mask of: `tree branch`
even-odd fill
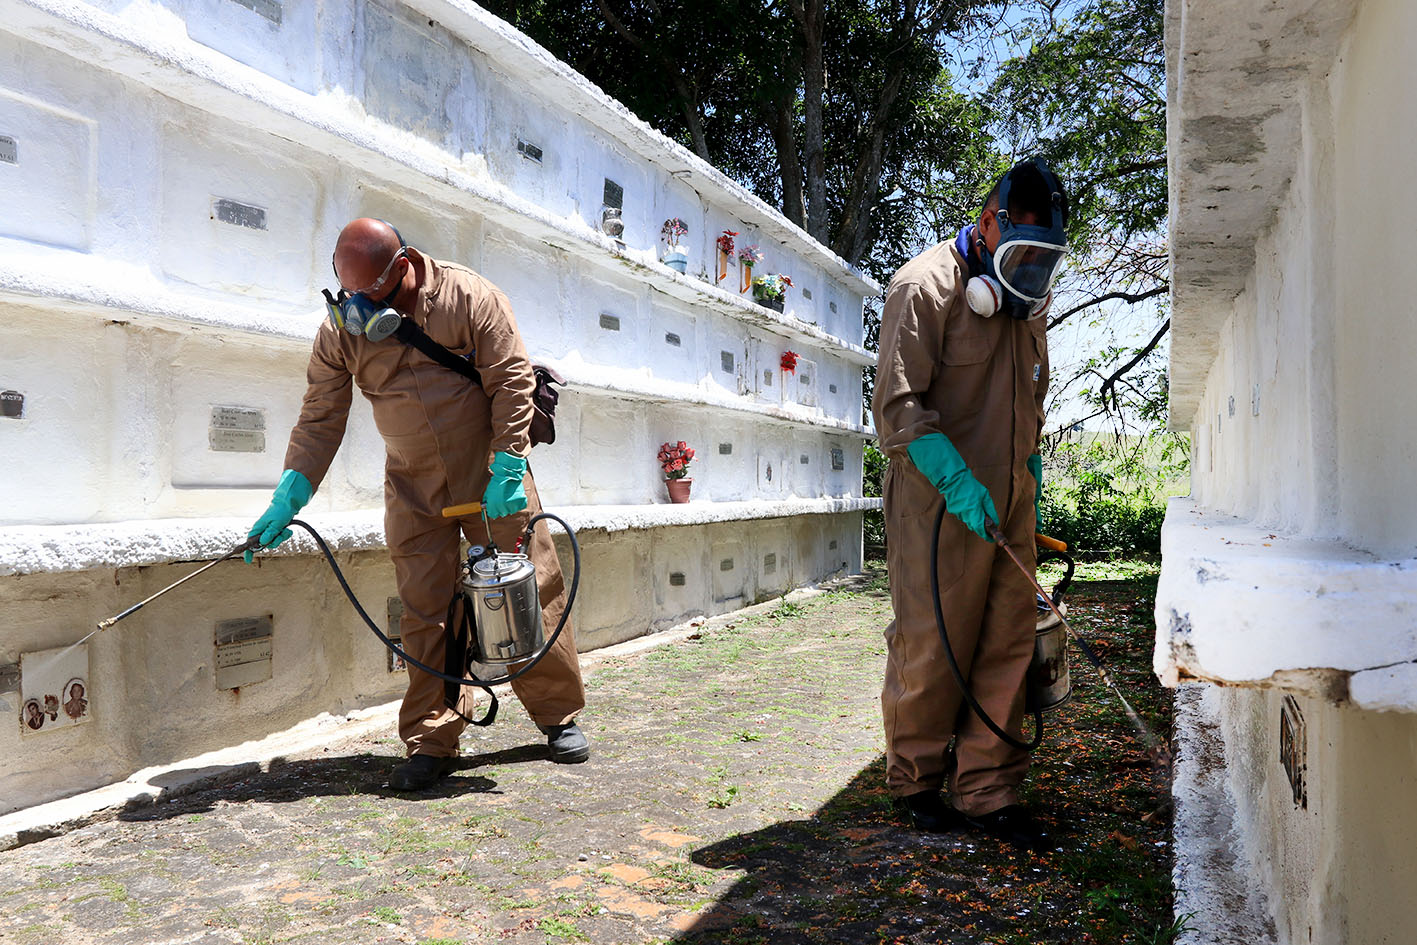
[[[1111,389],[1115,410],[1117,406],[1115,388],[1116,383],[1154,350],[1169,329],[1171,319],[1167,318],[1147,344],[1129,361],[1110,375],[1103,383],[1099,389],[1099,397],[1104,404],[1109,391]]]
[[[1050,330],[1078,312],[1110,300],[1121,300],[1134,304],[1165,293],[1169,290],[1169,281],[1142,293],[1134,294],[1117,291],[1103,294],[1087,301],[1050,320],[1047,326]]]

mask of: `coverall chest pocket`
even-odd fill
[[[958,366],[977,364],[987,359],[991,353],[996,340],[995,333],[991,332],[986,319],[971,312],[965,312],[950,320],[946,327],[941,360],[945,365]]]
[[[1032,346],[1034,367],[1033,378],[1035,385],[1046,388],[1048,382],[1049,370],[1046,334],[1046,316],[1032,320],[1029,324],[1032,340]]]

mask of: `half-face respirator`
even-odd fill
[[[372,295],[381,290],[389,281],[399,260],[408,258],[408,248],[395,228],[390,226],[400,243],[400,247],[377,280],[369,288],[352,293],[342,287],[335,296],[327,289],[323,290],[329,320],[336,329],[342,329],[355,336],[362,336],[371,341],[378,342],[392,336],[400,324],[401,315],[390,306],[400,288],[397,281],[386,295],[376,300]],[[339,274],[336,268],[335,273],[338,285]]]
[[[966,300],[972,310],[988,318],[1001,310],[1014,319],[1025,320],[1040,317],[1051,303],[1051,288],[1068,250],[1065,229],[1067,207],[1060,182],[1041,159],[1031,159],[1014,165],[1000,183],[996,219],[1001,234],[995,252],[990,252],[976,225],[961,233],[958,243],[962,254],[970,261],[971,276],[966,287]],[[1047,225],[1018,223],[1012,220],[1008,212],[1010,193],[1017,173],[1024,168],[1038,171],[1051,195]]]

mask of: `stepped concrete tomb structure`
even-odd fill
[[[862,565],[862,513],[880,503],[862,496],[863,410],[863,299],[881,289],[733,181],[656,132],[514,29],[466,0],[9,0],[0,19],[0,447],[6,503],[0,533],[0,714],[0,815],[331,714],[399,699],[407,677],[350,608],[314,545],[303,533],[254,564],[227,561],[87,641],[95,625],[243,542],[281,473],[287,435],[298,414],[335,236],[347,220],[368,215],[391,221],[413,247],[482,272],[508,295],[532,357],[566,376],[555,441],[530,456],[544,504],[578,530],[585,567],[575,617],[583,651],[753,603]],[[382,535],[384,446],[359,396],[333,469],[303,516],[329,539],[357,594],[380,622],[397,629],[398,600]],[[716,238],[726,230],[763,254],[754,273],[790,276],[783,312],[755,303],[735,261],[721,278]],[[694,448],[692,502],[671,504],[656,458],[660,443],[683,440]],[[673,243],[689,259],[682,274],[665,264],[664,222],[679,219],[689,231]]]
[[[1417,344],[1410,231],[1417,216],[1417,112],[1410,104],[1417,60],[1417,4],[1399,0],[1168,0],[1166,10],[1173,327],[1170,382],[1171,425],[1192,435],[1192,496],[1172,502],[1164,525],[1154,668],[1164,683],[1178,686],[1176,802],[1176,913],[1189,916],[1182,944],[1405,945],[1417,940],[1417,537],[1417,430],[1412,406]]]

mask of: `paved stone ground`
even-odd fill
[[[1170,942],[1169,812],[1120,715],[1082,661],[1074,657],[1075,700],[1054,716],[1029,789],[1032,802],[1055,830],[1056,851],[1024,855],[974,835],[922,836],[902,827],[883,792],[878,697],[889,603],[878,568],[853,586],[603,665],[587,677],[589,706],[582,719],[594,747],[587,765],[549,764],[542,739],[513,700],[493,728],[468,731],[461,770],[427,793],[401,796],[386,785],[401,748],[393,738],[328,746],[315,756],[286,759],[254,777],[122,812],[69,833],[0,854],[0,943],[108,943],[467,943],[832,942]],[[1141,695],[1141,710],[1165,726],[1170,701],[1146,672],[1153,577],[1075,585],[1072,613]]]

